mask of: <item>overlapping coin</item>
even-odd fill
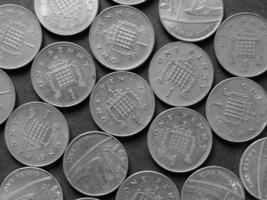
[[[90,93],[95,83],[96,79],[96,74],[94,62],[88,52],[77,44],[66,42],[58,42],[49,45],[46,47],[38,54],[33,63],[31,71],[31,76],[32,84],[36,92],[40,98],[49,103],[55,106],[60,107],[68,107],[76,105],[83,101]]]
[[[232,142],[243,142],[248,141],[258,136],[262,132],[266,125],[267,121],[267,102],[266,93],[262,87],[255,82],[246,78],[238,77],[227,79],[218,84],[211,92],[207,100],[206,105],[206,112],[207,118],[212,128],[217,135],[226,140]]]
[[[158,116],[152,123],[149,129],[147,139],[149,151],[153,159],[162,167],[172,172],[185,172],[190,171],[200,166],[207,158],[210,153],[212,146],[212,133],[207,121],[200,114],[193,110],[186,108],[174,108],[165,111]]]
[[[266,36],[267,26],[267,20],[259,15],[252,13],[239,13],[230,17],[221,25],[216,34],[214,45],[216,55],[219,61],[223,68],[233,75],[245,77],[253,77],[261,74],[267,70],[267,48],[265,44],[267,40],[267,34]]]
[[[119,4],[128,5],[133,5],[131,6],[139,4],[146,2],[146,0],[112,0],[115,2]]]
[[[97,18],[94,21],[91,27],[89,37],[89,44],[97,60],[105,66],[113,70],[131,70],[143,64],[152,52],[155,41],[155,35],[153,27],[147,16],[139,10],[133,7],[121,5],[108,8],[99,14]]]
[[[0,6],[0,68],[5,69],[16,69],[24,66],[30,62],[35,56],[38,52],[41,46],[42,40],[42,32],[41,27],[35,15],[29,10],[21,6],[12,4],[9,4]]]
[[[86,198],[81,198],[75,200],[99,200],[95,198],[85,197]]]
[[[214,72],[212,63],[208,55],[200,48],[193,44],[181,42],[175,42],[166,45],[159,50],[154,56],[150,64],[149,71],[149,80],[152,87],[157,97],[164,102],[170,105],[175,106],[189,106],[194,104],[202,100],[206,96],[210,89],[212,85],[214,76]]]
[[[139,200],[153,199],[158,200],[180,200],[180,195],[178,190],[176,186],[169,178],[162,174],[158,172],[152,171],[141,171],[132,175],[125,180],[120,187],[118,191],[116,196],[116,200],[126,200],[124,199]]]
[[[126,177],[128,169],[128,159],[127,154],[124,148],[120,142],[116,139],[110,135],[102,132],[96,131],[92,131],[80,135],[73,140],[68,147],[64,155],[63,164],[64,172],[66,176],[68,181],[74,189],[82,193],[89,196],[102,196],[110,193],[117,189]]]
[[[62,156],[68,144],[69,140],[69,128],[67,123],[64,117],[57,109],[50,105],[45,103],[37,102],[31,102],[23,105],[16,109],[11,115],[8,120],[6,124],[5,131],[5,140],[9,151],[15,159],[22,163],[26,165],[38,167],[45,166],[55,162],[58,158]]]
[[[13,199],[20,200],[46,200],[50,199],[59,200],[63,200],[63,193],[61,187],[55,178],[49,173],[39,168],[29,167],[24,167],[26,168],[21,168],[13,172],[6,177],[2,183],[0,189],[0,200],[9,200]]]

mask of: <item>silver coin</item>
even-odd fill
[[[216,55],[220,63],[225,70],[234,75],[238,76],[249,77],[253,77],[261,74],[267,70],[267,49],[265,45],[267,41],[267,37],[266,33],[267,29],[267,23],[266,19],[256,14],[250,13],[240,13],[234,15],[230,17],[221,25],[216,34],[215,39],[214,46]]]
[[[35,15],[29,10],[21,6],[16,5],[12,4],[8,4],[0,6],[0,68],[7,69],[16,69],[24,66],[30,62],[35,56],[38,52],[41,46],[42,40],[42,32],[41,27]]]
[[[50,105],[45,103],[37,102],[31,102],[23,105],[16,109],[11,115],[8,120],[6,124],[5,131],[5,140],[9,151],[15,159],[22,163],[26,165],[31,166],[39,167],[46,166],[54,162],[60,157],[62,156],[68,144],[69,140],[69,128],[67,123],[63,115],[57,109]]]
[[[93,20],[96,16],[99,8],[99,0],[41,0],[34,0],[34,6],[35,12],[41,23],[44,27],[55,34],[67,36],[68,35],[73,35],[78,33],[84,30],[91,24]]]
[[[90,99],[90,109],[93,119],[101,129],[115,136],[121,137],[130,136],[136,134],[145,128],[151,120],[153,116],[155,108],[155,100],[153,92],[149,84],[140,76],[131,72],[120,71],[109,74],[102,78],[97,84],[93,90]]]
[[[232,142],[243,142],[248,141],[258,136],[264,129],[266,125],[267,121],[267,101],[266,94],[263,88],[255,82],[245,78],[237,77],[227,79],[218,84],[211,92],[207,100],[206,107],[206,115],[211,127],[217,135],[226,140]]]
[[[202,100],[207,94],[211,88],[213,82],[214,76],[214,72],[212,63],[209,57],[202,49],[195,45],[190,43],[179,42],[175,42],[166,45],[159,50],[154,56],[150,64],[149,71],[149,80],[152,87],[157,97],[166,103],[172,106],[189,106],[194,104]]]
[[[202,199],[213,200],[245,200],[245,192],[242,184],[238,177],[232,172],[227,169],[221,167],[215,166],[209,166],[211,167],[206,167],[199,170],[192,174],[187,180],[184,184],[181,194],[181,199],[184,200]]]
[[[50,199],[59,200],[63,200],[63,193],[61,187],[58,182],[54,177],[54,176],[44,170],[39,168],[29,167],[25,167],[16,170],[7,176],[2,183],[0,189],[0,200],[9,200],[13,199],[20,200],[28,200],[32,199],[37,200],[46,200]]]
[[[6,73],[0,69],[0,124],[4,123],[11,113],[15,106],[16,96],[15,88],[12,81]]]
[[[49,45],[40,52],[35,59],[32,65],[31,74],[31,78],[34,89],[41,99],[55,106],[60,107],[68,107],[76,105],[83,101],[90,93],[95,83],[96,79],[96,71],[94,63],[91,57],[87,51],[78,45],[73,43],[65,42],[58,42]]]
[[[91,27],[89,37],[89,43],[93,53],[99,62],[105,66],[113,70],[131,70],[143,64],[152,52],[155,41],[155,35],[153,27],[147,16],[143,12],[133,7],[121,5],[108,8],[99,14],[97,18],[94,21]]]
[[[256,141],[247,148],[243,154],[240,161],[240,169],[239,167],[240,172],[240,176],[243,183],[246,189],[251,195],[260,200],[267,200],[267,139],[266,137]]]
[[[115,2],[119,4],[128,5],[133,5],[131,6],[139,4],[146,2],[146,0],[112,0]]]
[[[116,200],[124,200],[128,199],[135,200],[145,200],[149,199],[158,200],[180,200],[180,195],[178,190],[176,186],[169,178],[162,174],[158,172],[152,171],[141,171],[132,175],[125,180],[120,187],[118,191],[116,196]]]
[[[147,139],[149,151],[151,155],[155,162],[165,169],[172,172],[176,172],[181,173],[190,171],[198,167],[206,160],[209,155],[211,151],[213,138],[212,137],[212,133],[208,123],[205,118],[195,111],[187,108],[183,108],[173,108],[165,111],[158,116],[152,123],[149,129]]]
[[[73,188],[82,193],[89,196],[102,196],[110,193],[117,189],[126,177],[128,169],[128,159],[127,154],[124,148],[120,142],[116,139],[110,135],[102,132],[96,131],[92,131],[80,135],[73,140],[68,147],[64,155],[63,162],[64,172],[69,182]]]
[[[161,21],[165,29],[174,37],[178,39],[191,42],[195,42],[203,40],[209,37],[214,33],[221,23],[223,18],[224,8],[222,0],[159,0],[159,13]]]

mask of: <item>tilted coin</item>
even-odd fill
[[[9,151],[15,159],[22,163],[26,165],[38,167],[45,166],[55,162],[58,158],[62,156],[68,144],[69,140],[69,128],[67,123],[63,115],[57,109],[50,105],[45,103],[37,102],[31,102],[23,105],[16,109],[11,115],[8,120],[6,124],[5,131],[5,140]]]
[[[261,74],[267,70],[267,47],[266,45],[267,37],[266,33],[267,29],[267,20],[259,15],[251,13],[240,13],[234,15],[230,17],[221,25],[216,34],[215,39],[214,46],[216,55],[222,67],[230,73],[237,76],[249,77],[253,77]]]
[[[186,41],[195,42],[203,40],[211,36],[216,30],[219,26],[223,18],[224,8],[222,0],[163,0],[159,0],[159,13],[161,21],[165,29],[174,37],[178,39]]]
[[[0,68],[7,69],[16,69],[24,66],[30,62],[35,56],[38,52],[41,46],[42,40],[42,32],[41,27],[35,15],[29,10],[21,6],[12,4],[9,4],[0,6]]]
[[[153,159],[162,167],[172,172],[177,172],[181,173],[190,171],[198,167],[206,160],[209,155],[211,151],[212,145],[212,133],[208,123],[205,118],[195,111],[187,108],[173,108],[165,111],[158,116],[152,123],[149,129],[147,139],[149,151]]]
[[[94,63],[91,57],[87,51],[78,45],[73,43],[65,42],[57,42],[49,45],[40,52],[35,59],[32,65],[31,74],[31,78],[33,86],[35,90],[39,97],[48,103],[58,107],[68,107],[76,105],[83,101],[90,93],[95,83],[96,79],[96,72]]]
[[[240,169],[239,167],[240,172],[240,176],[245,188],[251,195],[260,200],[267,200],[267,139],[266,137],[256,141],[247,148],[243,154],[240,161]]]
[[[135,5],[140,4],[144,2],[146,2],[146,0],[112,0],[115,2],[119,4],[128,5]]]
[[[130,72],[121,71],[109,74],[102,78],[96,85],[92,92],[90,99],[90,109],[93,119],[101,129],[115,136],[122,137],[134,135],[144,129],[152,119],[155,108],[155,100],[153,92],[149,84],[140,76]]]
[[[158,172],[152,171],[141,171],[132,175],[125,180],[120,187],[118,191],[116,196],[116,200],[124,200],[128,199],[135,200],[144,200],[148,199],[159,200],[180,200],[179,192],[176,186],[169,178],[162,174]]]
[[[73,140],[68,147],[64,155],[63,162],[63,166],[65,175],[67,179],[73,188],[82,193],[89,196],[100,196],[108,194],[116,190],[126,177],[128,169],[128,159],[127,154],[124,148],[120,142],[116,139],[110,135],[102,132],[96,131],[92,131],[80,135]]]
[[[248,141],[258,136],[262,132],[266,125],[267,121],[267,101],[266,94],[263,88],[255,82],[246,78],[237,77],[227,79],[218,84],[211,92],[207,100],[206,105],[206,115],[211,127],[217,135],[226,140],[232,142],[243,142]]]
[[[152,87],[157,97],[166,103],[173,106],[189,106],[194,104],[202,100],[206,96],[210,89],[212,85],[214,76],[214,72],[212,63],[210,59],[206,53],[200,48],[193,44],[181,42],[175,42],[166,45],[159,50],[154,56],[150,64],[149,71],[149,80]]]
[[[184,184],[181,194],[181,200],[205,199],[228,200],[245,200],[245,192],[242,184],[238,177],[232,172],[227,169],[221,167],[215,166],[209,166],[211,167],[206,167],[199,170],[192,174],[187,180]]]
[[[0,189],[0,200],[9,200],[13,199],[20,200],[53,200],[63,200],[63,193],[61,187],[56,179],[49,173],[39,168],[31,167],[25,167],[16,170],[7,176],[2,183]]]
[[[16,95],[15,88],[12,81],[6,73],[0,69],[0,124],[2,124],[9,116],[14,108],[16,99]]]
[[[113,70],[130,70],[143,64],[152,52],[155,41],[155,35],[153,27],[147,16],[139,10],[133,7],[121,5],[108,8],[98,15],[98,16],[94,21],[91,27],[89,37],[89,43],[94,55],[101,64]]]
[[[54,33],[60,35],[73,35],[78,33],[86,29],[90,25],[97,14],[99,7],[99,0],[41,0],[34,0],[34,6],[35,12],[41,23],[45,28]]]

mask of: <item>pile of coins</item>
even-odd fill
[[[250,78],[263,74],[267,69],[267,20],[257,14],[245,12],[233,15],[223,22],[224,6],[222,0],[159,0],[159,14],[162,25],[171,36],[180,41],[169,43],[159,49],[152,57],[148,71],[148,82],[138,74],[128,71],[139,67],[148,60],[153,51],[156,40],[154,29],[150,20],[144,13],[132,6],[147,2],[143,0],[114,0],[118,5],[107,8],[98,15],[100,0],[34,0],[33,5],[35,14],[20,5],[9,4],[0,6],[0,68],[7,70],[14,70],[22,67],[33,61],[30,73],[33,89],[43,102],[29,102],[20,106],[14,110],[16,99],[16,90],[10,78],[4,71],[0,70],[0,124],[5,123],[5,142],[10,154],[20,163],[27,166],[13,171],[2,181],[0,189],[0,200],[63,200],[63,192],[59,183],[53,176],[42,168],[54,163],[63,156],[63,170],[67,181],[76,190],[84,195],[98,198],[116,191],[116,200],[209,200],[245,200],[245,190],[257,199],[267,200],[267,138],[262,138],[249,145],[240,159],[239,177],[229,170],[219,166],[208,166],[198,169],[209,157],[213,144],[213,132],[222,139],[233,144],[252,141],[262,133],[267,123],[267,94],[261,86]],[[165,174],[150,170],[137,172],[127,177],[130,163],[126,150],[118,139],[136,135],[148,126],[147,147],[152,158],[158,166],[172,173],[187,173],[196,170],[188,177],[180,193],[177,187]],[[59,109],[70,109],[87,99],[90,94],[89,106],[93,120],[102,131],[94,130],[79,135],[71,141],[69,125]],[[97,76],[97,71],[92,57],[87,50],[76,44],[62,41],[50,44],[39,51],[42,43],[42,26],[54,34],[62,36],[69,36],[80,33],[90,26],[89,43],[94,57],[103,66],[114,71],[101,78]],[[215,33],[214,46],[216,57],[223,68],[235,77],[224,80],[212,88],[215,73],[211,59],[201,48],[191,42],[203,41]],[[196,111],[188,107],[203,101],[206,96],[206,118]],[[156,103],[155,95],[158,99],[171,107],[154,118]],[[78,200],[98,200],[90,197]]]

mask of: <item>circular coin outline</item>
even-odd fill
[[[137,1],[137,0],[135,2],[131,3],[126,3],[120,2],[123,0],[114,0],[112,1],[118,4],[123,5],[133,6],[141,4],[147,1],[148,0],[141,0]]]

